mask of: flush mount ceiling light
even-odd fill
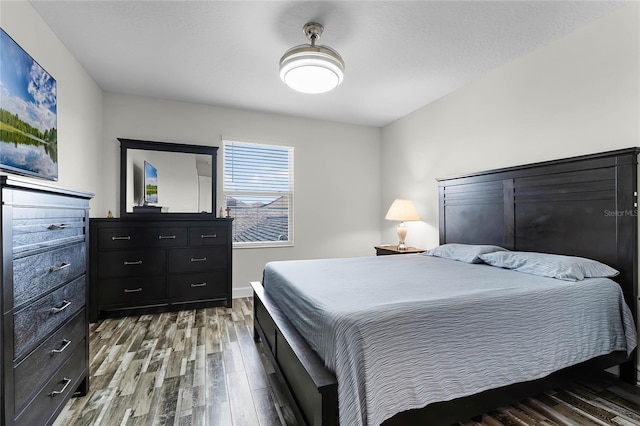
[[[310,22],[303,26],[304,35],[310,40],[311,44],[302,44],[289,49],[280,60],[280,76],[283,82],[296,91],[313,94],[327,92],[338,86],[343,80],[345,67],[344,62],[339,53],[327,46],[316,46],[316,42],[320,37],[323,31],[323,26],[318,23]]]

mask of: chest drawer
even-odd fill
[[[227,252],[224,246],[219,247],[203,248],[173,249],[169,251],[169,264],[168,268],[170,273],[183,272],[197,272],[210,271],[217,268],[224,268],[227,263]]]
[[[170,275],[168,285],[168,295],[170,299],[183,302],[211,300],[212,299],[224,298],[227,292],[227,273],[223,270],[218,270],[206,273],[190,274]]]
[[[13,255],[28,251],[48,247],[76,242],[81,242],[85,240],[85,225],[84,210],[49,208],[14,207],[12,228],[13,236]]]
[[[100,279],[122,277],[139,276],[147,274],[153,275],[165,273],[166,251],[158,249],[151,250],[131,250],[100,252],[97,254],[100,258],[98,272]]]
[[[15,383],[15,397],[14,401],[16,413],[28,400],[71,355],[80,343],[84,342],[87,325],[85,319],[86,312],[83,308],[79,313],[32,352],[29,356],[16,366],[14,371]]]
[[[123,227],[119,228],[104,228],[99,230],[98,237],[99,249],[125,249],[147,247],[175,247],[187,245],[187,228],[183,227],[150,227],[146,228],[134,227]]]
[[[47,335],[66,321],[86,305],[85,287],[85,276],[83,275],[65,286],[25,307],[14,314],[14,360],[27,353]]]
[[[101,280],[98,285],[101,305],[114,308],[123,306],[150,305],[158,304],[166,302],[167,295],[165,277],[162,275],[158,276],[153,276],[126,278],[107,280]]]
[[[44,425],[52,423],[52,416],[66,400],[68,396],[76,390],[82,377],[87,367],[85,362],[86,356],[86,345],[82,342],[63,365],[41,389],[30,403],[16,418],[16,426],[23,426]]]
[[[190,246],[222,245],[227,244],[228,235],[228,231],[227,227],[215,226],[210,226],[208,227],[199,227],[189,228],[189,242]]]
[[[13,260],[14,307],[18,307],[24,303],[34,299],[51,289],[81,275],[86,272],[86,244],[81,243],[17,259]]]

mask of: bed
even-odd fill
[[[491,312],[506,312],[503,321],[531,334],[549,319],[534,302],[547,306],[562,300],[564,305],[551,309],[561,313],[567,323],[588,310],[585,294],[596,301],[609,298],[629,307],[627,316],[621,314],[620,328],[633,328],[637,287],[637,148],[628,149],[485,172],[439,180],[440,204],[440,243],[491,244],[512,250],[580,256],[604,263],[621,272],[613,280],[592,278],[558,286],[554,279],[537,277],[536,287],[547,288],[550,293],[528,293],[529,284],[515,288],[513,276],[526,274],[480,264],[467,264],[451,260],[414,255],[314,261],[281,262],[265,267],[264,287],[254,282],[254,329],[284,382],[300,423],[318,425],[357,424],[363,416],[371,424],[407,424],[411,422],[448,425],[547,388],[577,368],[603,368],[620,363],[620,375],[626,381],[636,383],[636,358],[633,338],[616,337],[603,339],[615,343],[592,352],[570,349],[549,358],[549,350],[536,352],[536,346],[527,347],[527,338],[513,347],[481,333],[477,341],[469,340],[475,327],[463,328],[492,319]],[[352,320],[353,314],[339,316],[342,309],[362,298],[335,296],[319,299],[331,285],[361,294],[372,282],[357,282],[352,269],[374,270],[382,281],[396,279],[397,270],[407,270],[407,276],[425,275],[441,278],[428,284],[431,289],[441,283],[442,290],[431,290],[423,301],[414,292],[404,294],[399,283],[390,290],[369,291],[380,296],[374,310],[353,329],[336,326],[346,318]],[[383,340],[357,338],[370,332],[362,324],[374,324],[373,330],[404,316],[407,327],[426,339],[451,338],[456,330],[437,329],[429,335],[433,320],[428,312],[459,317],[446,322],[462,332],[460,340],[445,342],[457,349],[449,354],[414,352],[388,331]],[[400,413],[395,405],[385,406],[385,395],[362,402],[355,390],[362,386],[361,375],[374,374],[379,387],[398,393],[407,404]],[[342,364],[355,366],[347,370],[334,361],[342,351],[325,342],[343,339],[343,346],[366,341],[365,358],[352,358]],[[464,268],[472,278],[464,292],[451,294],[445,278]],[[510,293],[513,299],[494,306],[491,292]],[[412,392],[393,387],[406,382],[416,378]],[[302,281],[310,293],[300,293],[289,284]],[[304,308],[320,300],[323,311]],[[376,388],[367,384],[365,393],[376,394]],[[475,377],[469,373],[482,366],[483,373]],[[565,332],[573,335],[581,330],[568,328]],[[434,374],[444,371],[455,378]],[[410,319],[423,316],[422,324]],[[388,348],[400,348],[400,352],[389,352]],[[432,305],[432,310],[423,309],[425,303]],[[450,305],[435,303],[446,299]],[[480,330],[492,332],[488,325]],[[481,293],[482,303],[475,299]],[[334,338],[321,339],[333,333]],[[471,352],[482,354],[473,358]],[[322,316],[331,318],[323,323]]]

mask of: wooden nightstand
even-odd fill
[[[380,246],[375,246],[377,256],[386,255],[408,254],[415,253],[421,253],[425,251],[425,249],[422,249],[408,246],[406,250],[400,251],[397,249],[398,245],[382,245]]]

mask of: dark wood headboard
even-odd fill
[[[438,179],[439,185],[440,243],[495,244],[513,250],[552,253],[585,257],[600,261],[620,271],[620,275],[614,279],[622,286],[628,306],[636,319],[636,303],[638,294],[638,178],[637,171],[639,147],[625,149],[475,173],[458,177]],[[626,380],[636,382],[636,350],[632,360],[621,366],[621,374]]]

